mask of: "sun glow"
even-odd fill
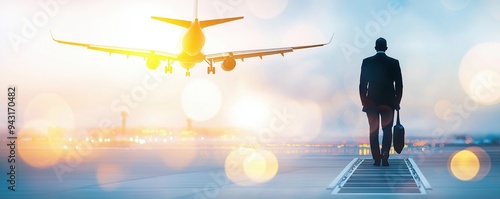
[[[269,109],[265,103],[261,99],[251,96],[253,97],[246,97],[239,100],[231,107],[230,113],[230,117],[234,125],[239,127],[250,128],[262,128],[265,124],[265,122],[268,117]]]

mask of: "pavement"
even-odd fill
[[[370,156],[357,154],[357,148],[350,152],[327,148],[315,151],[305,150],[294,150],[271,149],[278,162],[278,170],[275,176],[267,182],[260,183],[240,181],[235,183],[228,175],[225,166],[225,159],[230,151],[224,149],[198,150],[192,160],[186,163],[184,156],[171,156],[165,161],[165,149],[103,149],[94,149],[92,154],[73,161],[69,158],[64,159],[55,166],[43,168],[38,168],[28,165],[21,158],[16,167],[16,192],[8,190],[8,183],[4,179],[1,184],[0,198],[69,198],[73,199],[88,198],[233,198],[364,198],[368,196],[350,195],[334,195],[326,188],[354,158],[370,158]],[[374,195],[369,198],[467,198],[490,197],[496,198],[500,191],[500,147],[481,147],[488,154],[491,166],[481,179],[466,181],[459,180],[450,171],[449,166],[450,156],[467,147],[467,146],[435,148],[426,153],[415,152],[391,155],[391,158],[412,158],[433,187],[424,195]],[[1,170],[8,171],[7,158],[0,162]],[[2,157],[6,157],[8,150],[1,150]],[[3,178],[7,179],[8,175],[3,174]]]

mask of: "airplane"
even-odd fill
[[[246,58],[258,57],[261,59],[265,56],[281,54],[282,56],[295,50],[318,47],[328,45],[333,40],[333,34],[329,42],[325,43],[310,45],[263,49],[225,52],[210,54],[205,55],[202,51],[205,43],[205,37],[203,29],[209,27],[245,18],[243,16],[228,18],[223,18],[200,21],[197,16],[198,8],[198,1],[195,4],[195,13],[194,20],[192,21],[154,16],[151,16],[152,19],[182,27],[187,29],[182,41],[182,49],[181,53],[177,54],[167,52],[152,50],[118,47],[90,44],[66,41],[55,39],[51,31],[51,36],[54,41],[63,44],[86,47],[88,49],[107,52],[110,54],[123,54],[127,56],[136,56],[145,58],[147,68],[151,70],[156,70],[160,65],[162,61],[166,61],[167,64],[164,69],[164,73],[172,73],[172,65],[175,61],[179,62],[182,67],[186,69],[186,76],[190,76],[190,71],[196,64],[204,61],[209,65],[207,69],[207,74],[215,74],[214,62],[222,62],[221,67],[224,71],[231,71],[235,68],[237,58],[243,62]]]

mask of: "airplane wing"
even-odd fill
[[[166,52],[158,51],[154,50],[138,49],[130,48],[118,47],[99,45],[90,44],[65,41],[59,40],[54,38],[51,32],[52,39],[58,43],[72,45],[85,47],[92,50],[95,50],[107,52],[111,55],[112,54],[122,54],[127,55],[127,59],[130,56],[136,56],[146,58],[153,56],[157,59],[160,60],[165,60],[176,61],[178,60],[178,56],[174,54]]]
[[[329,42],[320,44],[310,45],[298,46],[279,48],[262,49],[256,50],[237,51],[217,53],[206,55],[206,59],[210,61],[216,62],[220,62],[230,57],[234,59],[241,59],[243,62],[245,58],[247,58],[258,57],[262,59],[263,56],[266,56],[280,54],[281,54],[283,57],[285,53],[289,53],[294,51],[295,50],[310,48],[318,47],[327,45],[332,42],[333,36],[333,34]]]

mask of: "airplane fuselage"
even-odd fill
[[[205,59],[205,55],[201,52],[204,46],[205,42],[205,36],[199,22],[197,18],[191,23],[191,25],[185,34],[182,40],[182,51],[179,56],[180,60],[184,60],[180,63],[184,68],[189,69],[193,67],[197,63],[201,62]]]
[[[195,19],[192,23],[190,27],[185,34],[183,38],[182,43],[183,51],[187,53],[188,55],[193,56],[194,56],[201,52],[202,48],[204,47],[205,41],[205,37],[202,29],[198,20],[199,19]]]

